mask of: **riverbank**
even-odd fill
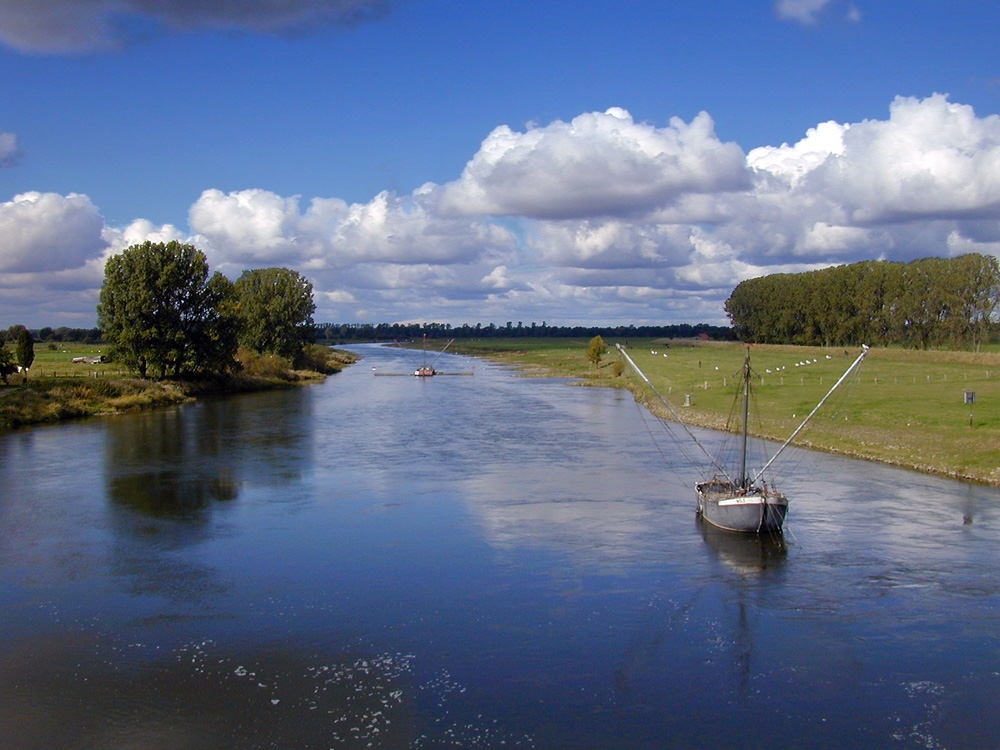
[[[822,411],[795,443],[800,446],[972,482],[1000,486],[1000,352],[987,353],[872,349],[858,375]],[[734,375],[739,371],[746,349],[741,343],[703,341],[630,340],[629,352],[651,381],[691,425],[725,430],[733,401]],[[759,418],[750,425],[756,436],[784,441],[859,353],[860,349],[754,345],[752,353]],[[596,368],[586,361],[587,340],[510,339],[453,343],[452,350],[516,367],[528,376],[573,378],[579,385],[627,388],[658,417],[670,418],[668,410],[622,365],[612,347]],[[975,394],[975,403],[966,404],[966,392]]]
[[[39,366],[33,367],[27,382],[22,384],[19,375],[11,376],[8,386],[0,387],[0,430],[86,417],[126,413],[185,403],[204,397],[282,389],[321,381],[359,359],[354,353],[331,349],[324,359],[310,362],[311,369],[295,370],[266,364],[256,371],[192,380],[150,380],[119,374],[114,363],[72,361],[81,357],[89,359],[99,358],[99,349],[90,346],[88,355],[79,355],[80,346],[72,350],[58,350],[60,357],[47,350]],[[88,374],[79,374],[81,366]]]

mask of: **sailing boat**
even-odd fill
[[[448,341],[444,348],[437,355],[432,362],[428,363],[427,360],[426,343],[427,337],[425,334],[422,340],[422,351],[423,359],[422,364],[413,372],[414,376],[421,377],[428,377],[433,376],[437,373],[433,365],[436,360],[446,351],[449,346],[453,343],[454,339]]]
[[[389,376],[410,375],[422,378],[431,377],[437,375],[474,375],[474,371],[466,372],[442,372],[437,370],[434,365],[437,361],[454,342],[454,339],[448,341],[446,345],[429,361],[426,346],[427,336],[424,334],[421,347],[422,357],[421,364],[417,366],[415,370],[401,373],[393,372],[376,372],[374,366],[372,369],[375,376]],[[395,344],[399,345],[398,340]]]
[[[742,409],[741,442],[738,465],[734,471],[728,471],[708,453],[684,421],[671,405],[655,388],[621,346],[617,345],[618,350],[663,403],[710,460],[716,471],[712,478],[695,484],[696,511],[703,520],[717,527],[728,531],[758,533],[764,532],[781,533],[787,512],[789,499],[762,479],[764,473],[805,426],[830,396],[863,361],[868,352],[868,346],[863,346],[862,352],[804,420],[763,466],[751,475],[748,465],[748,421],[751,386],[750,352],[748,347],[742,371],[741,383],[743,403]]]

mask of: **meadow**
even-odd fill
[[[99,361],[109,351],[106,344],[58,343],[36,344],[34,361],[26,377],[18,373],[9,377],[6,386],[0,385],[0,429],[91,416],[113,414],[184,403],[200,396],[269,390],[319,380],[354,361],[354,354],[322,348],[320,359],[305,366],[317,369],[289,370],[287,362],[274,363],[270,357],[257,357],[250,369],[237,374],[190,380],[158,380],[142,379],[125,370],[120,363]]]
[[[802,446],[892,464],[921,471],[1000,486],[1000,354],[996,352],[925,351],[872,348],[857,374],[848,379],[794,443]],[[586,360],[587,339],[515,339],[456,342],[458,352],[482,356],[520,368],[525,374],[570,377],[585,385],[628,388],[658,416],[669,417],[669,413],[626,365],[622,368],[614,343],[627,344],[629,355],[687,423],[726,430],[734,403],[736,384],[748,347],[730,342],[659,340],[607,341],[610,349],[596,368]],[[860,348],[754,345],[750,348],[756,409],[750,420],[751,432],[777,441],[787,438],[860,353]],[[966,391],[975,393],[975,403],[966,403]]]

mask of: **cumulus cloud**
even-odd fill
[[[665,129],[634,121],[627,111],[616,107],[603,112],[585,113],[568,122],[557,121],[545,127],[533,127],[518,133],[506,126],[497,127],[484,141],[457,181],[445,185],[439,197],[442,213],[499,216],[508,215],[549,219],[561,219],[600,216],[636,216],[676,202],[687,194],[706,194],[744,189],[750,184],[743,153],[737,144],[718,141],[711,117],[702,112],[689,124],[675,117]]]
[[[171,225],[157,226],[146,220],[137,220],[120,229],[106,226],[98,209],[87,196],[78,194],[63,195],[35,192],[18,195],[11,201],[0,204],[0,317],[33,326],[50,325],[76,325],[87,327],[94,325],[96,306],[104,275],[104,265],[110,255],[148,239],[154,241],[186,240],[185,235]]]
[[[406,196],[384,191],[365,203],[348,203],[337,198],[286,197],[265,190],[205,191],[189,210],[190,233],[139,219],[120,229],[105,226],[99,212],[86,196],[28,193],[0,206],[0,307],[59,296],[93,312],[106,256],[146,239],[189,241],[206,251],[213,266],[233,278],[247,268],[281,265],[303,272],[315,285],[318,320],[363,321],[435,320],[454,323],[517,320],[562,323],[726,322],[721,305],[737,282],[767,273],[804,271],[869,258],[906,261],[929,255],[1000,251],[1000,120],[935,94],[924,99],[897,98],[884,119],[816,124],[795,143],[755,148],[746,153],[715,139],[709,119],[660,129],[635,122],[622,110],[591,114],[518,133],[501,128],[488,136],[459,179],[445,185],[428,184]],[[589,170],[605,176],[587,183]]]
[[[205,240],[218,263],[245,266],[290,263],[309,269],[339,268],[353,263],[376,262],[409,265],[424,263],[443,264],[467,261],[486,251],[513,247],[514,239],[507,230],[483,220],[437,216],[424,205],[419,195],[400,197],[388,192],[381,193],[366,204],[349,204],[338,199],[313,199],[305,211],[300,210],[298,197],[285,198],[264,190],[248,190],[225,194],[217,190],[207,190],[191,208],[189,218],[191,228]]]
[[[136,20],[182,30],[215,30],[270,34],[295,34],[325,26],[344,26],[379,17],[388,10],[392,0],[5,0],[0,6],[0,40],[12,47],[25,52],[68,53],[108,50],[119,47],[128,39],[127,26]]]
[[[1000,209],[1000,116],[978,118],[971,107],[950,102],[947,97],[938,94],[923,100],[899,97],[891,104],[889,120],[860,122],[843,133],[843,153],[840,158],[827,158],[808,175],[808,189],[821,193],[842,206],[852,222],[859,224],[883,223],[911,219],[961,218],[967,216],[996,215]]]
[[[64,196],[52,193],[31,192],[15,196],[13,200],[0,205],[0,273],[35,271],[48,272],[77,267],[106,247],[102,234],[104,223],[97,209],[86,196],[75,194]]]
[[[662,224],[646,222],[635,222],[619,219],[552,222],[536,222],[527,243],[540,261],[548,265],[595,269],[650,268],[673,266],[683,263],[691,246],[691,227],[683,224]]]

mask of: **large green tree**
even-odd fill
[[[29,330],[22,325],[12,326],[7,337],[14,341],[16,362],[20,367],[24,378],[27,379],[27,372],[34,360],[34,340]]]
[[[312,284],[299,273],[285,268],[267,268],[245,271],[234,284],[238,313],[241,323],[239,343],[257,352],[275,354],[294,362],[301,356],[304,346],[315,339],[315,328],[312,316],[315,309]]]
[[[134,245],[108,260],[98,308],[99,324],[112,347],[113,355],[142,376],[152,375],[162,377],[230,371],[235,368],[236,331],[235,302],[232,284],[219,273],[210,276],[206,255],[193,246],[176,242],[156,243],[148,241],[140,245]]]

